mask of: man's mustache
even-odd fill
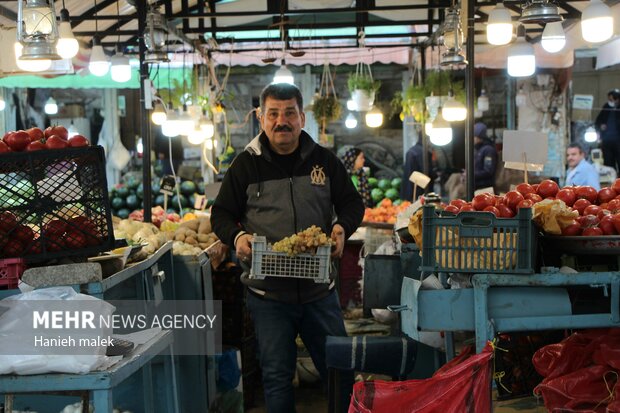
[[[274,130],[276,132],[281,132],[283,131],[292,132],[292,128],[286,125],[279,125],[281,126],[276,126]]]

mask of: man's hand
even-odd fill
[[[237,240],[235,245],[237,258],[243,261],[250,261],[252,256],[251,241],[253,240],[253,236],[250,234],[242,234]]]
[[[344,245],[345,239],[345,232],[342,226],[336,223],[332,229],[331,238],[334,243],[333,250],[331,254],[331,258],[341,258],[343,254]]]

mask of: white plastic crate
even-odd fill
[[[330,258],[331,248],[328,246],[321,246],[317,248],[316,254],[304,253],[293,256],[290,256],[285,253],[272,251],[264,236],[255,236],[252,245],[252,264],[249,279],[263,279],[268,276],[270,277],[291,278],[311,279],[318,283],[330,283]]]
[[[365,255],[374,254],[381,245],[388,241],[394,241],[394,232],[392,228],[388,229],[368,227],[364,228],[366,229],[365,235],[363,247],[364,247]]]

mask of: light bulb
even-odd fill
[[[509,43],[512,39],[513,28],[510,11],[504,7],[503,3],[497,3],[494,9],[490,11],[486,30],[487,42],[493,45],[504,45]]]
[[[602,42],[610,38],[613,34],[613,28],[614,24],[611,9],[600,0],[591,0],[590,4],[583,10],[581,17],[581,22],[582,36],[585,41],[595,43]]]
[[[426,121],[424,125],[425,134],[428,136],[430,136],[432,132],[433,127],[433,123],[430,121]]]
[[[563,24],[559,21],[546,24],[542,34],[541,41],[541,45],[546,52],[552,53],[556,53],[562,50],[566,43],[566,37],[562,25]]]
[[[161,125],[161,130],[163,135],[167,137],[175,137],[179,135],[180,134],[175,124],[171,121],[169,116],[169,118]]]
[[[105,75],[109,72],[110,62],[98,40],[94,39],[89,62],[89,71],[94,75],[100,77]]]
[[[477,106],[478,111],[483,112],[488,111],[489,109],[489,100],[486,94],[485,89],[482,89],[481,92],[480,96],[478,97]]]
[[[167,117],[167,115],[165,109],[161,103],[157,101],[154,105],[152,114],[151,115],[151,119],[154,124],[160,126],[166,121]]]
[[[188,135],[187,134],[189,143],[195,145],[199,145],[203,143],[206,139],[206,136],[203,130],[199,127],[192,130]]]
[[[142,138],[139,138],[136,145],[136,150],[138,154],[142,154],[143,152],[143,142]]]
[[[465,106],[461,103],[456,100],[453,96],[450,96],[443,106],[442,111],[442,115],[445,120],[449,122],[460,121],[464,120],[467,116],[467,110]]]
[[[208,150],[213,150],[214,148],[214,140],[212,139],[207,139],[205,142],[205,148]]]
[[[210,138],[214,136],[214,131],[215,133],[213,122],[209,119],[205,117],[202,117],[200,121],[199,125],[206,137],[206,138]]]
[[[429,135],[431,143],[437,146],[442,146],[446,145],[452,141],[452,129],[450,125],[443,117],[440,112],[433,123],[433,126],[430,134]]]
[[[0,96],[0,111],[3,111],[6,107],[6,103],[3,97]]]
[[[380,127],[383,123],[383,114],[376,106],[366,113],[365,118],[366,125],[371,128],[373,128]]]
[[[51,97],[49,97],[46,102],[44,108],[44,112],[49,115],[54,115],[58,113],[58,106],[55,100]]]
[[[126,82],[131,80],[132,74],[129,58],[122,54],[117,52],[111,59],[111,77],[115,82],[122,83]]]
[[[358,122],[355,116],[351,113],[349,113],[346,118],[345,120],[345,124],[346,128],[351,129],[356,128]]]
[[[589,126],[586,130],[584,134],[584,140],[589,143],[591,143],[596,142],[598,138],[598,134],[593,126]]]
[[[60,22],[58,28],[59,38],[56,46],[57,52],[63,59],[70,59],[77,55],[79,48],[79,43],[75,38],[71,28],[68,10],[62,9],[60,13]]]
[[[525,40],[524,26],[519,26],[519,34],[515,43],[508,49],[507,68],[508,74],[513,77],[522,77],[531,76],[535,71],[536,67],[534,49],[532,45]]]
[[[287,68],[285,64],[283,64],[276,72],[273,79],[273,83],[285,83],[294,84],[294,80],[293,73]]]
[[[357,111],[357,107],[356,102],[352,99],[350,99],[346,101],[347,110],[352,111]]]

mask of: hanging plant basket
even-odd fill
[[[314,99],[312,109],[314,117],[321,127],[321,135],[325,135],[325,131],[327,123],[337,120],[341,116],[342,108],[336,94],[332,75],[327,62],[326,61],[321,79],[321,84],[318,95]]]
[[[381,82],[373,79],[370,67],[368,64],[362,63],[358,63],[356,67],[356,72],[349,75],[348,82],[348,88],[351,93],[352,101],[353,99],[357,111],[369,111],[374,103],[375,95],[378,90],[379,90]]]

